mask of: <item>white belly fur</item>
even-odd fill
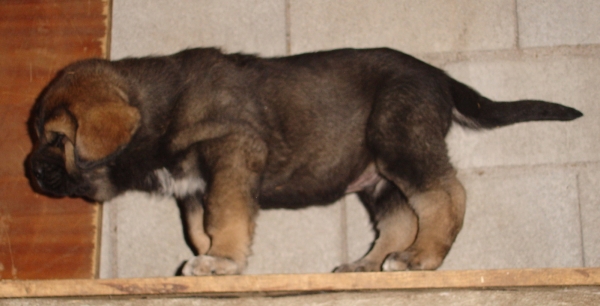
[[[170,172],[164,168],[160,168],[162,169],[155,170],[155,174],[158,179],[160,184],[160,188],[159,193],[166,195],[173,196],[176,198],[183,198],[187,196],[192,195],[199,191],[204,192],[206,187],[206,183],[201,177],[195,176],[191,176],[185,177],[178,179],[174,179]]]

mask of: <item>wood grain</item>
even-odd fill
[[[60,0],[52,1],[10,0],[0,3],[0,279],[92,278],[96,273],[96,248],[99,207],[81,200],[67,199],[54,199],[33,193],[25,174],[25,160],[32,147],[32,143],[27,126],[30,110],[36,98],[44,87],[60,68],[73,61],[85,58],[106,56],[108,25],[109,0],[76,1]]]
[[[72,280],[30,281],[0,281],[0,298],[33,297],[40,297],[143,296],[159,296],[163,297],[192,295],[197,296],[233,296],[266,295],[301,294],[320,292],[427,289],[476,289],[542,287],[575,287],[600,285],[600,268],[578,268],[576,269],[537,269],[448,271],[369,273],[323,274],[257,275],[154,278],[124,279]]]

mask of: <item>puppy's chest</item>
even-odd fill
[[[153,173],[156,178],[158,184],[156,192],[164,195],[173,196],[180,199],[197,193],[198,192],[204,193],[206,188],[206,181],[199,175],[194,173],[192,174],[186,174],[180,177],[179,176],[175,177],[165,168],[161,168],[154,171]]]

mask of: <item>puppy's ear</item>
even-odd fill
[[[138,109],[129,105],[121,99],[100,104],[97,104],[85,109],[77,108],[72,110],[78,121],[78,128],[75,136],[76,142],[75,148],[79,158],[85,161],[96,161],[106,157],[128,143],[139,126],[140,116]]]

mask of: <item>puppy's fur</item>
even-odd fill
[[[59,196],[78,196],[104,202],[130,189],[174,195],[184,211],[190,240],[198,254],[184,265],[183,273],[189,275],[240,273],[245,266],[253,234],[255,216],[259,208],[296,208],[331,203],[348,193],[356,192],[371,214],[378,237],[369,253],[356,262],[338,267],[339,272],[420,269],[435,269],[441,264],[461,228],[465,209],[465,192],[448,158],[445,137],[453,120],[470,128],[491,128],[530,120],[572,120],[582,115],[579,111],[554,103],[526,100],[507,103],[493,102],[435,68],[403,53],[388,49],[358,50],[347,49],[268,59],[239,54],[226,55],[215,49],[191,49],[170,56],[110,61],[95,59],[78,62],[65,67],[41,94],[31,114],[38,139],[29,160],[33,182],[45,192]]]

